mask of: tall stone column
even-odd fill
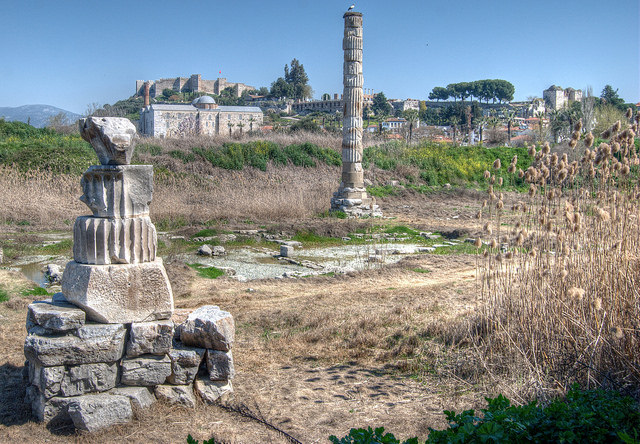
[[[340,186],[331,201],[331,211],[343,211],[349,215],[355,217],[363,215],[380,216],[381,214],[373,198],[368,197],[364,183],[362,162],[363,154],[362,138],[363,134],[363,77],[362,60],[363,48],[362,13],[356,12],[346,12],[343,17],[345,23],[343,43],[344,58],[343,71],[343,131],[342,154],[342,178]]]

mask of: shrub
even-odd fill
[[[512,406],[509,400],[501,395],[493,399],[487,398],[487,408],[481,410],[481,415],[477,415],[474,410],[467,410],[459,414],[451,411],[444,411],[450,426],[440,431],[429,428],[430,433],[425,443],[467,443],[556,442],[573,443],[590,442],[599,443],[622,442],[637,442],[640,431],[640,412],[635,401],[616,392],[600,390],[581,391],[575,385],[567,394],[566,398],[556,400],[545,406],[541,406],[535,401],[523,406]],[[369,429],[352,429],[349,434],[341,439],[331,435],[330,441],[335,444],[397,444],[401,442],[391,433],[384,434],[384,428]],[[412,438],[402,442],[405,444],[418,444],[417,438]]]

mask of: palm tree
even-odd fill
[[[231,138],[232,133],[232,129],[235,125],[231,122],[229,121],[227,124],[229,128],[229,135]]]
[[[409,125],[409,143],[410,145],[412,141],[412,137],[413,127],[415,123],[418,119],[418,111],[414,109],[411,109],[404,112],[404,117],[407,121]]]
[[[255,119],[252,114],[249,119],[250,127],[250,133],[253,133],[253,124],[255,121]]]
[[[544,112],[538,111],[540,112],[536,112],[535,117],[538,118],[539,122],[539,141],[542,142],[544,134],[543,127],[543,120],[545,115]]]
[[[505,113],[505,117],[507,124],[507,126],[508,144],[511,145],[511,134],[512,124],[514,123],[515,119],[515,112],[511,110]]]
[[[457,116],[453,115],[455,116],[451,116],[449,120],[452,127],[453,133],[453,140],[454,146],[456,143],[456,136],[457,126],[460,121],[460,120]]]
[[[236,125],[240,128],[240,138],[242,138],[243,134],[243,128],[245,125],[244,123],[240,122]]]

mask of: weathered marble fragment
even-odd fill
[[[134,409],[142,409],[150,407],[156,400],[155,396],[150,388],[146,387],[118,387],[107,392],[110,394],[124,396],[130,399],[131,405]]]
[[[205,353],[205,349],[201,348],[187,347],[175,342],[173,348],[170,350],[168,355],[171,361],[172,374],[166,379],[169,384],[180,385],[189,384],[193,382],[197,374]]]
[[[92,211],[94,217],[141,217],[149,215],[149,205],[152,199],[153,191],[153,166],[149,165],[93,165],[84,172],[81,181],[83,194],[80,198]]]
[[[75,427],[80,430],[91,432],[95,432],[119,424],[125,424],[131,421],[133,417],[133,413],[129,397],[109,394],[96,394],[79,396],[72,399],[67,406],[68,413]]]
[[[193,388],[189,385],[158,385],[155,389],[155,394],[158,400],[173,404],[177,404],[189,408],[195,408],[196,404],[196,400],[193,392]]]
[[[200,307],[190,314],[187,319],[180,327],[180,339],[182,343],[186,345],[224,351],[229,351],[233,346],[235,331],[235,327],[233,318],[231,314],[221,310],[216,306],[209,305]]]
[[[149,217],[121,218],[102,218],[90,216],[77,217],[74,227],[74,241],[73,248],[74,260],[79,263],[100,265],[109,264],[133,264],[145,262],[152,262],[156,259],[157,243],[157,235],[156,230]]]
[[[136,386],[153,386],[163,384],[171,373],[171,361],[168,356],[143,355],[139,357],[128,359],[124,359],[120,362],[122,367],[121,382],[123,385]]]
[[[92,145],[102,165],[126,165],[130,164],[134,146],[134,141],[137,132],[135,127],[128,118],[105,117],[90,117],[78,120],[81,137]]]
[[[229,397],[233,390],[231,381],[213,381],[206,377],[202,378],[200,377],[195,380],[194,389],[203,401],[208,404],[212,404],[224,400]]]
[[[115,387],[117,382],[118,372],[118,366],[116,362],[112,363],[102,363],[84,364],[73,366],[62,366],[44,367],[36,363],[29,362],[29,379],[32,385],[36,386],[46,399],[56,396],[62,396],[67,397],[81,395],[86,393],[106,391]]]
[[[85,310],[89,319],[105,323],[123,323],[151,321],[170,318],[173,310],[173,298],[170,284],[161,259],[157,257],[156,261],[130,265],[126,264],[112,265],[84,265],[71,260],[65,268],[65,277],[62,283],[62,290],[67,300]]]
[[[210,379],[214,381],[233,379],[235,376],[235,370],[233,362],[232,351],[227,352],[212,350],[208,349],[206,355],[206,363]]]
[[[67,302],[55,302],[51,299],[39,301],[29,304],[27,316],[26,326],[28,330],[37,325],[55,332],[63,332],[71,330],[76,330],[84,325],[86,316],[84,311],[73,305]]]
[[[110,363],[119,360],[123,355],[125,343],[126,329],[122,324],[87,324],[70,334],[59,336],[40,336],[32,334],[27,335],[24,346],[24,353],[29,361],[42,366],[74,365],[96,363]]]
[[[126,352],[126,357],[136,357],[145,354],[164,355],[168,353],[171,348],[174,332],[174,323],[170,320],[164,320],[162,321],[135,323],[131,324],[129,339],[127,343]]]

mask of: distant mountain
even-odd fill
[[[23,105],[25,106],[13,107],[0,107],[0,118],[4,117],[5,120],[10,121],[21,121],[30,124],[35,127],[42,127],[46,126],[50,118],[59,114],[59,113],[63,113],[67,116],[69,123],[73,123],[83,116],[81,115],[52,106],[48,105]]]

